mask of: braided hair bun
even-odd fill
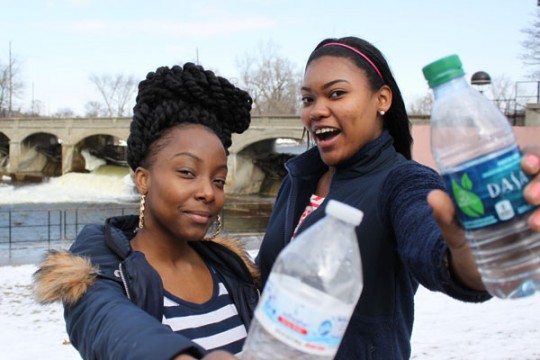
[[[226,150],[232,145],[231,139],[232,133],[242,133],[248,128],[251,119],[250,114],[252,103],[252,99],[247,92],[236,87],[223,77],[217,76],[212,72],[192,63],[187,63],[182,67],[177,65],[172,67],[160,67],[154,72],[148,73],[146,79],[140,82],[136,102],[133,111],[134,115],[130,127],[130,134],[127,141],[127,160],[130,167],[134,170],[147,158],[151,144],[174,126],[182,124],[199,124],[210,128],[220,139]]]

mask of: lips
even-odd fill
[[[211,220],[212,216],[210,213],[201,211],[192,211],[190,212],[186,212],[187,216],[189,216],[193,221],[197,223],[206,224]]]
[[[329,143],[338,136],[341,132],[339,129],[330,127],[323,127],[321,128],[316,128],[313,132],[316,140],[319,145],[323,145]]]

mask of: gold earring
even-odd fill
[[[222,224],[220,215],[217,215],[216,222],[216,228],[214,232],[211,236],[207,236],[203,238],[205,239],[203,240],[210,241],[216,238],[220,233],[222,229]]]
[[[145,199],[146,195],[145,194],[141,194],[140,203],[139,218],[138,229],[143,229],[144,227],[144,217],[145,203]]]

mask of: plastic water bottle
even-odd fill
[[[447,188],[455,203],[459,218],[466,232],[466,236],[485,286],[492,295],[502,298],[517,298],[530,295],[540,289],[540,233],[532,232],[527,223],[527,219],[534,207],[523,199],[523,189],[531,179],[521,168],[520,163],[522,156],[518,147],[511,127],[507,119],[490,100],[467,83],[461,61],[457,55],[452,55],[436,61],[424,67],[423,73],[435,95],[431,117],[431,145],[434,159],[444,178]]]
[[[255,313],[242,354],[242,360],[309,359],[333,359],[335,355],[363,288],[363,278],[360,254],[355,229],[361,222],[363,214],[360,210],[331,199],[326,206],[326,216],[298,235],[279,255],[271,271]]]

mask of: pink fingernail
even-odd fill
[[[528,166],[535,169],[539,167],[540,165],[540,159],[535,155],[529,154],[525,156],[525,161]]]
[[[527,191],[531,198],[532,198],[535,200],[540,200],[540,183],[536,182],[532,182],[534,183],[531,183],[527,190]]]
[[[531,227],[534,229],[540,229],[540,213],[536,213],[538,214],[533,214],[530,219]]]

